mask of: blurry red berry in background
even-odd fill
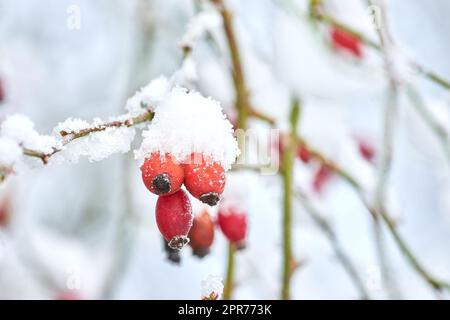
[[[56,295],[55,300],[83,300],[82,296],[77,292],[75,291],[63,291],[65,292],[61,292]]]
[[[373,162],[376,154],[375,149],[371,143],[365,140],[359,138],[358,145],[359,152],[362,157],[369,162]]]
[[[208,156],[198,153],[193,153],[188,160],[187,163],[183,165],[184,169],[185,183],[186,188],[194,197],[207,204],[213,206],[217,204],[223,191],[225,186],[226,178],[224,169],[219,162],[214,161]]]
[[[331,179],[333,172],[328,166],[322,164],[315,173],[314,176],[312,184],[313,190],[318,193],[321,193],[326,185]]]
[[[334,49],[340,49],[345,50],[349,52],[356,57],[361,58],[363,54],[362,51],[362,45],[360,39],[346,31],[337,27],[332,27],[331,32],[331,38]]]
[[[184,179],[184,172],[182,167],[175,159],[172,155],[168,154],[161,156],[159,152],[156,152],[147,157],[141,167],[142,178],[145,185],[151,192],[160,195],[168,195],[178,191],[180,189]]]
[[[8,225],[10,218],[10,210],[9,199],[5,197],[6,198],[0,199],[0,228],[5,227]]]
[[[188,240],[187,236],[192,225],[193,219],[191,204],[187,194],[182,189],[173,194],[159,197],[156,204],[156,213],[155,211],[157,225],[164,238],[172,249],[182,249],[189,240]]]
[[[310,161],[311,156],[310,152],[307,148],[306,146],[302,145],[298,147],[297,152],[297,156],[302,162],[307,163]]]
[[[247,214],[242,210],[236,206],[227,205],[219,208],[217,221],[219,225],[222,232],[228,240],[230,242],[236,245],[237,248],[243,248],[245,245],[245,241],[247,233],[248,224],[247,221]]]
[[[0,103],[4,101],[5,97],[5,91],[3,83],[1,79],[0,80]]]
[[[193,250],[193,254],[201,258],[207,255],[214,240],[214,224],[207,210],[206,209],[196,216],[195,216],[192,227],[189,233],[189,237],[190,241],[189,244]]]

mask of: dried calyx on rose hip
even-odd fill
[[[218,203],[223,192],[226,180],[225,171],[221,164],[208,156],[200,153],[192,153],[183,166],[184,167],[185,185],[187,189],[194,197],[207,204],[213,206]]]
[[[180,189],[184,179],[184,174],[182,166],[178,163],[174,157],[168,153],[162,155],[157,151],[146,158],[141,168],[142,178],[145,185],[151,192],[160,195],[167,195],[175,193]]]
[[[190,240],[189,244],[193,250],[193,254],[201,258],[205,256],[210,252],[210,248],[214,240],[214,224],[207,210],[206,209],[196,216],[195,216],[192,227],[189,233],[189,238]]]
[[[169,195],[159,197],[156,204],[156,220],[158,228],[166,241],[167,241],[170,248],[180,250],[189,242],[188,234],[193,222],[193,218],[191,204],[187,194],[182,190],[181,190]]]
[[[181,263],[181,259],[180,250],[171,248],[166,240],[162,237],[163,243],[163,247],[166,254],[167,259],[175,264],[179,264]]]
[[[217,221],[219,226],[223,233],[230,243],[234,244],[237,249],[241,249],[245,248],[245,242],[247,234],[248,223],[247,222],[247,215],[245,211],[240,208],[236,205],[224,205],[219,208]]]

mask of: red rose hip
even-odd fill
[[[219,162],[213,161],[210,157],[197,153],[193,153],[184,166],[185,185],[187,189],[194,197],[207,204],[213,206],[217,204],[224,189],[226,178],[224,169]]]
[[[207,210],[203,210],[199,215],[197,215],[194,219],[192,227],[189,233],[189,237],[190,241],[189,244],[193,250],[193,254],[201,258],[207,255],[214,240],[214,224]]]
[[[184,174],[182,166],[175,160],[173,156],[167,153],[161,156],[159,152],[157,152],[150,155],[150,157],[146,158],[143,165],[141,167],[142,178],[145,185],[151,192],[160,195],[168,195],[177,192],[180,188],[184,179]]]
[[[309,150],[306,146],[302,145],[298,147],[297,152],[297,156],[302,162],[307,163],[310,161],[311,157],[311,155]]]
[[[169,248],[181,250],[189,241],[188,234],[193,222],[193,218],[191,204],[187,194],[182,190],[180,190],[175,193],[165,196],[160,196],[157,201],[156,206],[156,221],[159,229],[164,238],[168,242]]]
[[[218,219],[217,221],[223,233],[228,240],[230,242],[236,245],[237,248],[243,248],[245,245],[245,240],[247,233],[247,214],[241,209],[236,206],[229,205],[220,208],[218,212]]]
[[[350,33],[340,28],[334,27],[331,30],[331,39],[334,47],[338,49],[346,50],[352,54],[356,57],[361,58],[362,54],[361,41],[357,37]]]
[[[315,173],[312,183],[313,190],[317,193],[321,193],[326,185],[330,180],[332,178],[333,172],[331,168],[330,168],[326,165],[322,164]]]

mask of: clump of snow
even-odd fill
[[[189,56],[184,59],[181,68],[176,72],[174,74],[171,80],[174,84],[187,87],[191,87],[194,82],[198,80],[197,66],[194,60],[190,54]]]
[[[183,37],[181,41],[181,46],[184,48],[192,48],[195,44],[207,31],[211,31],[221,26],[221,19],[216,11],[203,11],[194,16],[191,20],[188,25],[187,30]]]
[[[155,106],[161,102],[165,98],[169,91],[171,87],[169,80],[165,76],[161,76],[151,81],[148,85],[147,85],[142,88],[138,91],[130,98],[127,101],[125,109],[129,112],[130,115],[137,115],[141,114],[144,110],[144,108],[153,110]]]
[[[14,163],[18,161],[22,155],[22,150],[16,141],[13,140],[5,137],[0,137],[0,167],[11,167]]]
[[[27,117],[23,115],[19,114],[14,114],[7,117],[1,126],[0,132],[0,136],[8,138],[14,141],[25,148],[31,149],[42,152],[46,153],[50,153],[57,144],[57,141],[55,137],[44,135],[40,135],[34,128],[34,123]]]
[[[202,299],[209,299],[216,300],[218,299],[222,296],[224,287],[221,277],[213,275],[209,275],[206,279],[201,281],[201,293]]]
[[[238,144],[233,135],[233,127],[224,114],[219,103],[213,99],[204,97],[199,92],[189,91],[180,87],[175,87],[155,110],[155,117],[149,125],[147,130],[143,132],[144,139],[140,148],[135,153],[136,159],[142,161],[153,152],[170,153],[180,162],[184,162],[192,152],[202,153],[221,163],[225,170],[230,169],[239,153]]]
[[[119,128],[108,128],[102,131],[92,133],[87,136],[74,140],[65,146],[61,152],[57,153],[52,157],[52,161],[59,162],[67,161],[74,163],[78,162],[79,158],[83,156],[87,157],[89,161],[100,161],[116,153],[125,153],[129,151],[131,143],[134,139],[135,135],[135,128],[121,127]]]

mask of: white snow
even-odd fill
[[[15,162],[19,160],[22,155],[22,150],[18,144],[14,140],[4,137],[0,137],[0,168],[3,167],[11,167]]]
[[[142,161],[153,152],[170,153],[181,163],[193,152],[198,152],[210,156],[213,160],[221,163],[225,170],[229,170],[239,153],[237,142],[233,135],[232,125],[226,118],[219,103],[213,99],[204,97],[200,93],[176,86],[155,110],[155,117],[149,125],[147,130],[143,132],[144,139],[140,149],[135,152],[136,159]]]
[[[181,47],[187,47],[192,48],[195,44],[206,32],[211,31],[221,26],[221,19],[216,11],[202,11],[193,17],[189,23],[187,30],[181,41]]]
[[[40,135],[34,128],[34,123],[27,117],[23,115],[19,114],[14,114],[7,117],[1,126],[0,132],[0,136],[9,138],[15,141],[20,145],[27,148],[47,153],[51,152],[53,149],[53,147],[57,145],[57,141],[55,137],[44,135]]]
[[[135,128],[121,127],[119,128],[108,128],[103,131],[92,133],[87,136],[72,141],[64,147],[64,150],[54,155],[50,160],[58,163],[66,161],[69,162],[74,163],[78,162],[79,158],[84,156],[88,158],[89,161],[100,161],[116,153],[125,153],[129,151],[131,143],[135,136]]]
[[[171,86],[168,79],[163,76],[161,76],[151,81],[148,85],[147,85],[142,88],[138,91],[130,98],[127,101],[125,109],[132,115],[138,115],[144,111],[143,108],[151,109],[151,110],[165,98],[169,91]]]
[[[211,296],[213,293],[213,295],[217,295],[217,299],[216,300],[220,298],[222,296],[224,287],[221,276],[212,275],[208,275],[207,278],[201,281],[201,292],[202,298],[207,298]]]

